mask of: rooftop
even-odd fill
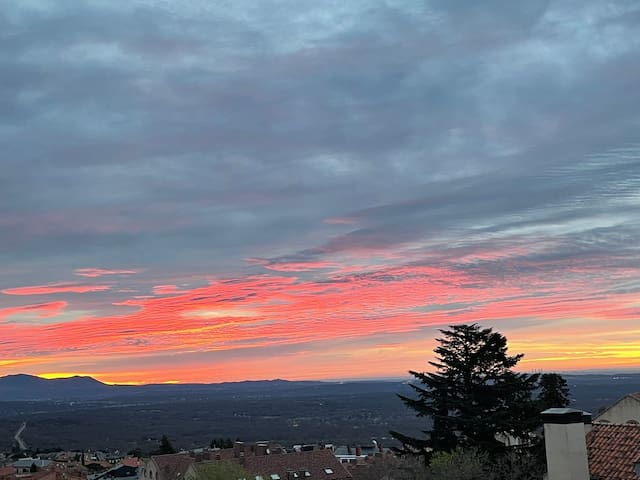
[[[600,480],[638,480],[639,476],[635,472],[635,464],[640,461],[640,425],[626,424],[622,425],[608,424],[594,424],[586,439],[590,474]]]

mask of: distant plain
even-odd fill
[[[373,438],[386,447],[393,444],[388,432],[393,429],[410,434],[417,434],[428,425],[406,408],[395,393],[410,394],[411,390],[404,381],[304,382],[271,381],[216,384],[162,385],[116,387],[93,383],[88,384],[76,388],[68,384],[59,389],[50,389],[46,398],[33,396],[29,400],[29,386],[11,389],[0,381],[0,449],[7,450],[13,446],[13,436],[23,422],[28,422],[22,436],[31,449],[119,449],[125,452],[139,447],[146,453],[156,448],[158,439],[165,433],[179,449],[206,446],[214,438],[239,438],[244,441],[273,440],[286,445],[317,442],[369,445]],[[640,373],[565,375],[571,389],[573,407],[596,413],[627,393],[640,391]]]

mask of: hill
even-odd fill
[[[109,386],[96,380],[91,377],[75,376],[67,378],[53,379],[46,379],[31,375],[17,374],[0,377],[0,398],[5,401],[44,400],[66,400],[96,398],[109,393]]]

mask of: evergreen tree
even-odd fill
[[[417,416],[431,418],[431,428],[424,431],[426,438],[415,438],[396,432],[390,433],[404,445],[404,451],[425,454],[430,451],[451,451],[458,447],[472,447],[487,451],[498,451],[504,446],[496,438],[497,434],[508,434],[518,438],[524,438],[536,427],[539,420],[536,402],[531,398],[539,376],[516,372],[512,370],[522,358],[522,354],[511,356],[507,355],[507,338],[489,328],[482,329],[478,324],[452,325],[449,330],[439,330],[444,337],[436,339],[440,345],[435,349],[436,359],[428,363],[435,368],[434,372],[409,372],[420,382],[409,384],[417,394],[417,399],[399,395],[408,407],[416,411]]]
[[[539,407],[540,411],[550,408],[558,408],[567,407],[570,403],[569,393],[569,388],[566,381],[561,375],[554,373],[545,373],[540,376],[538,386],[540,390],[538,396]]]
[[[160,455],[177,453],[175,449],[166,435],[163,435],[161,439],[159,448],[156,453],[156,454]]]

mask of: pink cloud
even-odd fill
[[[130,269],[128,270],[116,270],[97,268],[82,268],[74,270],[74,273],[79,276],[87,277],[91,278],[95,278],[108,275],[131,275],[139,273],[139,270]]]
[[[357,223],[355,218],[347,217],[334,217],[332,218],[328,218],[323,220],[323,223],[329,224],[342,225],[349,225]]]
[[[13,315],[17,314],[32,313],[36,314],[38,318],[49,318],[57,315],[61,313],[67,305],[67,302],[61,301],[37,304],[25,305],[0,309],[0,321],[5,319]]]
[[[484,321],[500,330],[525,321],[522,328],[509,333],[509,340],[546,342],[551,334],[563,339],[566,344],[591,341],[585,336],[609,331],[614,321],[618,332],[627,332],[630,341],[637,339],[637,296],[633,294],[598,294],[606,289],[606,279],[601,279],[602,284],[578,271],[567,271],[565,276],[556,279],[545,271],[529,270],[516,280],[488,276],[482,271],[461,269],[456,266],[404,265],[381,267],[339,275],[335,272],[325,272],[324,278],[313,280],[286,275],[268,274],[212,281],[209,285],[183,290],[174,285],[157,285],[154,292],[162,297],[132,296],[116,304],[136,307],[134,311],[80,318],[71,322],[15,324],[0,324],[0,336],[10,341],[2,352],[12,361],[27,364],[45,356],[61,371],[69,371],[67,365],[127,358],[133,366],[138,358],[159,358],[136,374],[139,381],[162,380],[167,371],[179,365],[182,357],[191,353],[249,351],[259,359],[251,370],[242,362],[236,362],[232,373],[199,371],[199,381],[219,380],[233,374],[233,379],[268,378],[277,371],[280,376],[303,378],[336,377],[340,375],[340,358],[350,359],[354,376],[372,374],[371,365],[377,365],[376,375],[396,375],[415,367],[414,359],[429,360],[434,329],[454,323]],[[611,354],[602,362],[623,361],[623,345],[613,340],[607,343]],[[388,342],[368,343],[368,339],[377,335],[385,339],[387,335],[416,336],[412,345],[390,336]],[[294,365],[282,356],[299,348],[309,351]],[[562,357],[562,346],[551,345],[541,354],[547,358]],[[569,361],[555,364],[556,368],[572,366]],[[42,312],[55,311],[54,307],[42,308]],[[631,365],[636,357],[625,360]],[[263,347],[271,352],[261,354]]]
[[[105,291],[110,290],[111,287],[107,285],[84,285],[65,283],[53,283],[55,284],[18,287],[1,290],[0,292],[9,295],[18,295],[22,296],[31,295],[46,295],[64,293],[88,293]]]
[[[267,259],[257,258],[249,258],[244,260],[251,264],[260,265],[269,270],[281,272],[300,272],[324,269],[332,269],[340,266],[338,264],[333,262],[323,261],[272,261]]]
[[[177,294],[184,293],[183,291],[179,289],[176,285],[158,285],[153,287],[153,293],[156,295],[173,295]]]

